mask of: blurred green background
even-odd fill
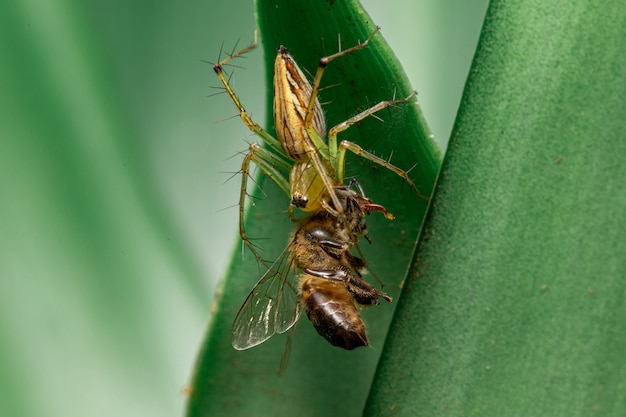
[[[0,339],[0,415],[39,416],[182,415],[185,398],[181,392],[188,381],[209,316],[216,285],[236,244],[239,178],[234,176],[251,134],[238,119],[226,95],[210,96],[218,84],[210,66],[200,60],[217,61],[220,49],[249,43],[255,26],[252,1],[171,3],[92,2],[7,0],[0,5],[0,144]],[[400,59],[419,94],[421,106],[439,145],[445,149],[487,5],[487,0],[433,2],[409,0],[365,1],[364,5]],[[260,84],[261,50],[249,55],[232,80],[254,119],[265,120],[264,86]]]

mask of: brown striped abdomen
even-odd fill
[[[345,282],[315,277],[304,273],[301,279],[301,286],[300,299],[309,319],[319,334],[325,338],[333,345],[349,350],[362,346],[368,346],[368,341],[364,324],[356,307],[353,296],[349,292]]]

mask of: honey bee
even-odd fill
[[[255,285],[238,312],[233,324],[231,339],[234,348],[240,350],[251,348],[263,342],[276,333],[282,333],[294,327],[303,309],[318,333],[332,344],[349,350],[369,344],[364,324],[359,313],[359,307],[379,304],[379,297],[391,302],[392,298],[363,279],[361,275],[365,269],[365,262],[351,253],[351,248],[356,245],[358,236],[367,236],[363,216],[373,211],[381,212],[387,216],[391,216],[383,207],[344,186],[336,186],[335,191],[346,215],[348,226],[326,210],[320,210],[301,221],[285,250]]]

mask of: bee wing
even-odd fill
[[[234,348],[240,350],[251,348],[263,342],[276,333],[282,333],[290,329],[296,322],[300,313],[300,306],[298,300],[297,282],[300,271],[294,262],[290,244],[255,285],[247,297],[236,316],[233,325],[231,333],[231,341]]]

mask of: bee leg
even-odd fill
[[[378,297],[381,297],[390,303],[392,301],[392,297],[374,287],[362,278],[353,275],[349,275],[348,285],[348,289],[358,303],[362,305],[378,305]]]

